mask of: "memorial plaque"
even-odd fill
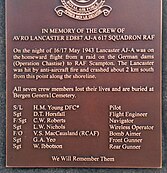
[[[161,0],[89,0],[30,0],[26,1],[20,0],[6,0],[6,19],[7,27],[6,31],[7,49],[7,144],[7,167],[70,167],[103,168],[160,168],[162,159],[161,150],[162,145],[161,140],[161,66],[161,11]]]

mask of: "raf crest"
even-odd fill
[[[64,14],[72,18],[79,20],[89,20],[97,17],[102,14],[105,16],[108,16],[110,13],[112,9],[110,6],[106,5],[105,4],[105,0],[61,0],[61,4],[63,4],[59,6],[54,9],[55,11],[58,16],[62,16]]]

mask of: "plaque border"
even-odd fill
[[[51,168],[60,169],[60,168],[64,169],[68,168],[77,169],[82,169],[80,168],[87,169],[111,169],[109,170],[116,169],[147,169],[145,170],[152,169],[159,169],[163,168],[163,154],[162,152],[163,148],[162,143],[163,145],[162,139],[163,141],[163,122],[162,124],[163,116],[163,107],[162,109],[163,103],[162,105],[163,100],[162,96],[163,92],[163,88],[162,90],[163,84],[163,77],[162,73],[163,67],[162,61],[163,63],[163,0],[160,0],[161,7],[160,12],[161,10],[160,17],[160,40],[159,38],[160,44],[160,71],[159,69],[160,77],[160,96],[160,120],[160,146],[161,156],[160,165],[158,166],[151,166],[153,167],[147,166],[149,167],[143,166],[112,166],[114,167],[110,166],[9,166],[7,162],[8,154],[7,155],[8,149],[7,151],[8,140],[7,136],[8,132],[8,111],[7,107],[8,99],[8,91],[7,89],[9,84],[8,83],[8,66],[7,68],[8,60],[7,56],[8,54],[8,41],[7,43],[8,38],[7,29],[8,31],[7,20],[7,1],[9,0],[4,0],[5,2],[5,33],[6,43],[5,41],[6,51],[5,49],[6,54],[5,59],[6,57],[6,147],[5,145],[6,151],[6,168],[22,168],[27,169],[25,168],[32,169],[39,168],[44,169]]]

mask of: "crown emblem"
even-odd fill
[[[111,6],[105,5],[105,0],[60,0],[62,5],[56,7],[54,10],[59,17],[63,16],[63,14],[64,14],[71,18],[78,20],[89,20],[97,17],[102,14],[105,16],[108,16],[112,10]]]

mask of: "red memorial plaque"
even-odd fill
[[[161,116],[161,38],[162,34],[161,29],[162,4],[161,0],[153,0],[149,1],[143,0],[119,0],[115,1],[111,0],[31,0],[27,1],[17,0],[6,0],[7,70],[7,151],[7,167],[70,167],[103,168],[161,168],[162,157],[161,152],[162,145]]]

